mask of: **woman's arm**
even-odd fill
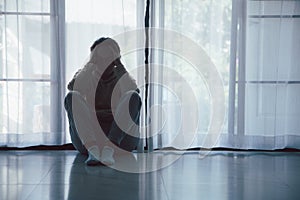
[[[78,74],[80,73],[81,69],[79,69],[75,74],[70,82],[69,82],[67,86],[68,90],[73,91],[73,87],[74,87],[75,80]]]

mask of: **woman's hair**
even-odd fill
[[[90,51],[94,51],[93,50],[96,46],[104,41],[109,39],[109,40],[117,46],[119,52],[120,50],[120,48],[117,42],[114,40],[108,37],[102,37],[98,39],[92,44],[91,48],[90,46]]]
[[[90,51],[94,51],[92,50],[99,44],[108,39],[108,37],[102,37],[100,38],[94,42],[92,46],[90,47]]]

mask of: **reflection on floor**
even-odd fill
[[[72,200],[103,199],[141,200],[148,199],[190,200],[195,199],[226,199],[230,200],[253,199],[300,199],[300,153],[270,152],[246,152],[212,151],[205,158],[200,157],[198,152],[190,151],[165,165],[161,165],[165,157],[163,156],[154,161],[146,158],[139,158],[139,155],[135,155],[135,159],[143,159],[137,166],[143,169],[147,166],[150,172],[142,173],[138,171],[131,173],[121,171],[104,166],[90,167],[86,166],[84,162],[86,158],[75,151],[0,151],[0,200],[6,200],[29,199],[27,200],[66,199]],[[164,154],[160,152],[156,154]]]

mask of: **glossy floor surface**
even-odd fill
[[[145,173],[129,173],[120,171],[105,166],[87,167],[83,161],[87,158],[74,151],[0,151],[0,200],[9,200],[26,199],[30,200],[63,199],[75,200],[102,199],[107,200],[111,199],[126,200],[163,199],[167,200],[220,199],[236,200],[249,199],[273,199],[300,199],[300,153],[270,152],[235,152],[213,151],[203,158],[199,156],[198,152],[188,152],[182,155],[176,160],[160,169]],[[151,163],[152,166],[158,163]]]

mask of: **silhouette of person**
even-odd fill
[[[102,164],[109,165],[113,165],[115,161],[113,156],[116,149],[119,153],[123,150],[130,152],[136,148],[139,142],[139,132],[138,128],[141,104],[140,94],[135,81],[129,74],[120,60],[120,48],[116,41],[110,38],[106,38],[102,37],[94,42],[90,49],[91,50],[90,57],[88,61],[83,68],[78,70],[68,85],[69,91],[64,100],[64,105],[67,112],[69,123],[69,130],[72,143],[77,150],[83,154],[88,154],[87,165],[97,165]]]

